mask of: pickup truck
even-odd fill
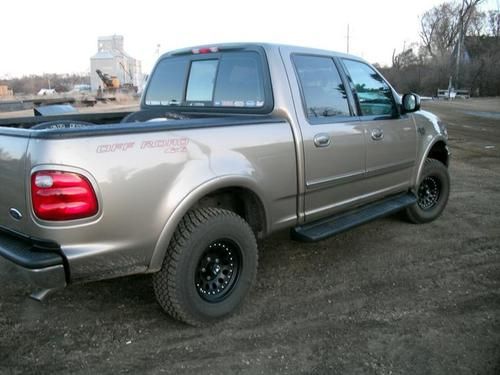
[[[152,273],[153,289],[160,307],[175,318],[195,326],[221,320],[239,306],[256,278],[258,258],[257,240],[289,227],[292,238],[301,241],[318,241],[370,220],[401,211],[414,223],[431,222],[441,214],[447,202],[450,186],[446,129],[436,116],[420,109],[420,98],[413,92],[400,96],[374,67],[358,57],[335,52],[293,46],[244,43],[190,48],[168,52],[158,59],[142,96],[140,110],[132,113],[84,114],[0,120],[0,255],[19,269],[36,288],[33,296],[41,300],[47,293],[67,285],[134,274]]]

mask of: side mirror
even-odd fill
[[[408,94],[403,95],[402,102],[403,112],[406,113],[414,112],[419,110],[420,108],[420,97],[416,94],[412,93],[408,93]]]

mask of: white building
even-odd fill
[[[91,85],[91,90],[96,91],[100,86],[104,88],[103,83],[96,72],[97,68],[111,76],[116,76],[119,80],[121,84],[132,84],[137,87],[141,87],[143,79],[140,61],[133,58],[124,51],[124,38],[120,35],[114,35],[110,36],[98,37],[98,51],[95,55],[91,57],[91,67],[90,71]]]

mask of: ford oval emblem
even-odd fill
[[[22,219],[23,216],[22,215],[20,211],[14,208],[10,208],[9,212],[12,218],[13,218],[18,221]]]

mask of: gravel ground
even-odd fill
[[[42,304],[27,298],[28,286],[16,280],[16,271],[0,258],[0,374],[52,373],[103,374],[112,373],[239,374],[311,373],[318,374],[500,374],[500,159],[500,98],[465,101],[424,103],[425,107],[438,114],[448,123],[452,156],[451,172],[452,188],[449,204],[442,217],[433,223],[420,226],[406,223],[396,216],[376,221],[319,243],[307,244],[292,242],[283,231],[262,242],[257,283],[239,311],[224,322],[205,328],[191,328],[175,321],[162,312],[153,296],[150,277],[139,276],[70,287],[56,293]]]

